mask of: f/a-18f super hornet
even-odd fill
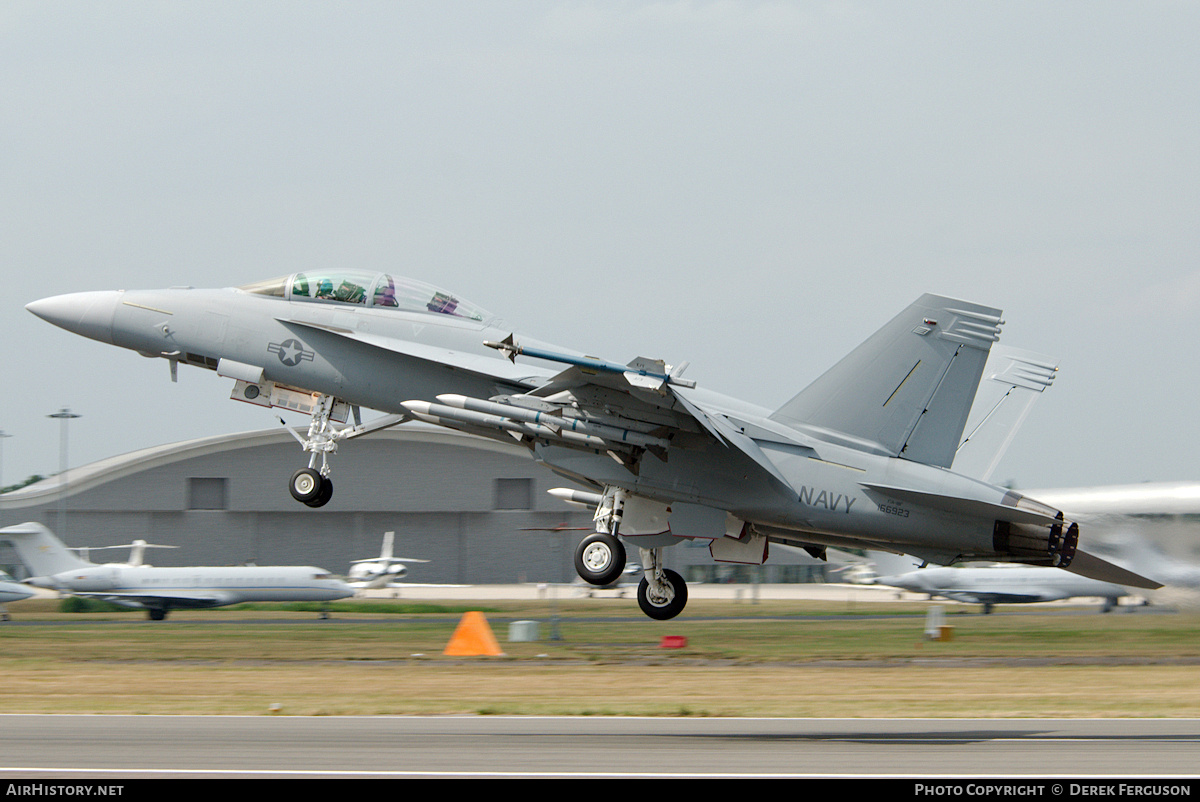
[[[1056,508],[951,469],[1002,317],[996,308],[925,294],[786,404],[775,411],[708,391],[683,377],[686,367],[640,357],[623,365],[519,336],[482,308],[434,286],[385,273],[330,271],[302,273],[236,288],[81,292],[34,301],[26,309],[63,329],[169,361],[173,379],[179,363],[207,368],[235,381],[233,398],[311,414],[306,436],[296,435],[311,458],[290,480],[291,495],[313,507],[332,498],[329,458],[340,440],[411,419],[526,445],[534,459],[581,486],[582,497],[595,504],[595,532],[580,543],[575,562],[581,578],[598,585],[610,584],[625,568],[625,542],[638,547],[644,572],[637,596],[644,613],[659,620],[676,616],[686,604],[686,583],[663,564],[663,549],[690,539],[708,541],[715,560],[762,564],[771,541],[799,545],[820,556],[828,546],[890,550],[945,565],[975,559],[1055,566],[1129,585],[1155,585],[1078,550],[1079,527]],[[1008,385],[1041,388],[1050,383],[1054,366],[1034,359],[1018,359]],[[389,414],[364,426],[361,406]]]

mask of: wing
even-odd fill
[[[1064,598],[1061,596],[1053,596],[1049,597],[1039,594],[1027,594],[1003,592],[963,591],[943,590],[934,593],[949,599],[965,603],[981,604],[1020,603],[1029,603]]]
[[[73,592],[73,595],[135,607],[160,607],[164,606],[194,608],[200,609],[220,606],[237,602],[236,598],[224,593],[211,591],[201,591],[195,592],[181,591],[168,594],[151,592],[125,591],[118,593],[94,592]]]
[[[429,563],[430,559],[408,558],[396,558],[392,557],[386,558],[374,557],[376,558],[368,558],[352,560],[350,564],[373,563],[384,563],[389,566],[410,563]]]
[[[692,382],[680,378],[681,369],[673,370],[660,360],[638,358],[625,365],[520,346],[511,336],[501,343],[487,343],[505,352],[567,363],[569,367],[527,392],[482,399],[453,394],[438,395],[435,403],[413,400],[402,404],[415,419],[490,437],[512,437],[530,446],[540,443],[609,454],[636,475],[645,453],[666,461],[668,447],[712,440],[745,454],[776,480],[787,486],[785,479],[752,439],[721,414],[706,411]]]
[[[949,468],[955,455],[990,348],[999,335],[1000,310],[925,294],[777,412],[739,410],[733,402],[702,391],[660,360],[638,358],[624,365],[586,356],[554,352],[516,342],[513,336],[485,344],[506,354],[514,364],[517,355],[563,363],[570,366],[534,388],[487,399],[441,394],[435,402],[407,401],[404,406],[417,419],[486,436],[511,436],[530,444],[542,442],[607,453],[636,473],[644,452],[665,460],[668,446],[685,447],[691,437],[714,441],[748,459],[775,481],[795,492],[764,448],[816,456],[811,439],[831,439],[878,453]]]

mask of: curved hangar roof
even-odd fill
[[[286,449],[280,463],[282,469],[301,467],[305,459],[291,436],[281,428],[276,428],[208,437],[151,447],[104,459],[67,470],[65,476],[69,497],[136,475],[186,461],[249,449],[281,447]],[[376,432],[353,443],[357,444],[427,446],[462,449],[511,459],[515,467],[530,475],[542,474],[549,480],[553,475],[540,470],[529,458],[528,451],[518,445],[481,438],[447,429],[412,422]],[[52,476],[37,483],[0,495],[0,510],[54,504],[62,487],[58,476]],[[335,477],[359,474],[368,467],[353,455],[346,454],[335,470]],[[282,498],[287,496],[285,486],[279,483],[276,495]],[[285,505],[289,509],[295,504],[287,497]],[[408,466],[396,464],[397,472]]]

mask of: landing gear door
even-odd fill
[[[756,565],[764,564],[767,560],[769,555],[769,547],[768,538],[748,527],[741,538],[737,539],[726,537],[715,540],[710,544],[710,553],[715,561],[722,562]]]
[[[312,415],[320,398],[319,394],[273,383],[268,381],[259,383],[237,380],[230,398],[263,407],[273,407],[285,409],[306,415]],[[329,418],[340,423],[347,423],[351,410],[351,405],[341,400],[335,400]]]

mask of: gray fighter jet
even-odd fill
[[[689,539],[708,541],[714,559],[762,564],[772,541],[798,545],[819,556],[829,546],[890,550],[944,565],[973,559],[1055,566],[1127,585],[1157,585],[1078,550],[1079,527],[1057,508],[951,470],[989,353],[1002,325],[1000,309],[925,294],[781,408],[772,410],[708,391],[684,377],[685,366],[642,357],[619,364],[518,336],[487,311],[445,290],[390,274],[347,271],[296,274],[238,288],[82,292],[34,301],[28,311],[67,330],[168,361],[174,378],[179,363],[203,367],[235,381],[233,397],[253,403],[299,410],[312,416],[306,435],[295,435],[311,457],[289,482],[293,497],[313,507],[327,503],[332,495],[329,458],[340,440],[414,419],[527,446],[535,460],[594,494],[596,532],[583,540],[575,557],[579,576],[597,585],[608,585],[625,569],[625,542],[638,547],[644,574],[638,592],[640,606],[651,618],[670,619],[683,609],[688,594],[682,577],[664,567],[662,549]],[[360,406],[390,414],[363,426]]]

